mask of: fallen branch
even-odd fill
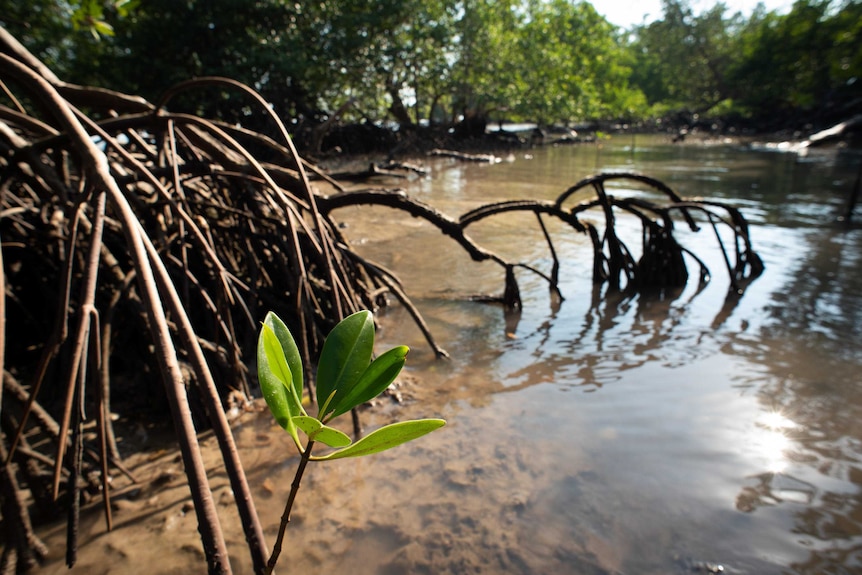
[[[428,156],[446,157],[468,162],[489,163],[496,163],[500,162],[500,158],[491,154],[469,154],[450,150],[438,149],[434,149],[428,152]]]

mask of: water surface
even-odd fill
[[[495,166],[433,161],[432,176],[409,182],[406,192],[454,216],[483,203],[523,197],[551,199],[581,178],[603,171],[637,171],[665,181],[682,195],[719,199],[739,206],[752,225],[752,237],[767,269],[741,299],[727,298],[729,283],[710,233],[679,236],[712,268],[713,282],[699,294],[692,285],[676,298],[626,298],[595,289],[590,280],[591,253],[588,239],[551,226],[561,255],[564,302],[557,308],[541,279],[519,273],[525,308],[513,333],[499,308],[464,301],[472,293],[502,291],[502,272],[491,265],[471,262],[453,243],[418,221],[377,209],[340,214],[365,252],[399,273],[452,360],[436,362],[405,314],[397,309],[385,313],[381,335],[386,342],[411,344],[410,366],[419,381],[411,411],[448,418],[447,429],[383,461],[362,463],[378,479],[397,458],[404,480],[380,497],[370,476],[358,494],[371,525],[389,525],[397,534],[389,551],[366,557],[358,544],[336,562],[344,567],[360,557],[366,572],[589,573],[663,573],[717,570],[733,573],[850,573],[862,568],[862,509],[860,503],[862,420],[860,412],[862,237],[858,228],[833,224],[852,186],[860,156],[845,152],[816,152],[804,157],[727,143],[676,147],[659,139],[625,136],[594,146],[549,148],[520,153]],[[502,217],[470,228],[470,236],[498,254],[549,269],[550,260],[533,218]]]

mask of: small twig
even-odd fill
[[[79,479],[82,475],[83,455],[83,431],[85,383],[87,366],[87,362],[81,362],[78,369],[79,375],[74,382],[73,391],[73,407],[71,415],[72,445],[73,450],[70,475],[67,486],[67,492],[69,500],[67,531],[66,565],[70,570],[77,561],[77,551],[80,516],[80,492]],[[56,482],[55,484],[55,499],[56,497]],[[54,469],[60,469],[59,465]]]
[[[266,566],[265,575],[271,575],[274,569],[281,551],[284,536],[287,525],[290,521],[290,517],[293,504],[300,486],[300,483],[311,454],[314,443],[313,441],[309,441],[306,446],[305,451],[301,454],[301,458],[294,477],[289,495],[281,519],[278,535],[271,555]]]
[[[73,352],[67,385],[66,403],[63,412],[55,462],[53,493],[54,499],[58,497],[60,478],[60,470],[62,466],[66,449],[65,439],[70,427],[70,418],[73,405],[73,398],[78,385],[83,385],[83,381],[76,380],[76,375],[80,378],[85,377],[88,350],[87,343],[92,329],[99,330],[98,324],[93,325],[93,313],[95,309],[95,294],[97,286],[100,256],[107,198],[105,192],[101,192],[96,196],[94,209],[96,218],[92,230],[90,241],[90,248],[84,272],[82,303],[78,311],[79,321],[75,335]],[[80,216],[81,210],[76,215],[76,221]]]
[[[362,428],[361,423],[358,412],[356,408],[351,410],[351,416],[353,425],[355,440],[361,439],[362,432]]]
[[[102,386],[102,380],[95,387],[98,401],[97,418],[97,427],[100,453],[101,481],[103,504],[103,508],[105,515],[107,531],[111,531],[113,525],[111,509],[109,467],[110,456],[108,442],[108,424],[110,417],[108,399],[106,395],[108,388]],[[94,340],[93,346],[97,373],[101,374],[102,370],[101,366],[102,356],[101,358],[102,346],[99,337],[99,329],[93,330]],[[99,325],[97,312],[94,312],[96,325]]]

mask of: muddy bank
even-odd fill
[[[567,479],[589,492],[590,473],[575,451],[562,464],[517,439],[518,431],[500,426],[499,417],[518,417],[517,413],[487,411],[407,446],[372,457],[312,465],[303,481],[278,573],[333,572],[348,566],[355,575],[378,573],[420,573],[449,574],[518,572],[522,573],[571,572],[576,563],[580,573],[605,573],[616,569],[614,554],[600,534],[584,534],[564,540],[531,540],[531,526],[561,504],[557,483],[560,467],[567,468]],[[80,558],[70,573],[204,573],[205,561],[179,453],[164,445],[145,447],[127,461],[142,484],[128,488],[113,502],[115,530],[107,533],[99,507],[89,508],[82,517]],[[237,417],[233,426],[268,542],[272,544],[298,459],[286,434],[275,425],[264,405],[257,401]],[[399,384],[391,395],[362,414],[368,430],[397,419],[445,414],[451,420],[466,395],[441,379],[421,388],[410,381]],[[240,526],[214,438],[203,436],[202,448],[235,574],[244,575],[253,573]],[[49,574],[69,573],[63,561],[64,523],[40,531],[52,553],[42,572]],[[588,497],[567,512],[596,516]],[[494,440],[480,440],[483,428],[494,428]],[[484,395],[471,390],[471,402]],[[497,517],[487,517],[487,509],[494,509]]]

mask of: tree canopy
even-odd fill
[[[336,119],[379,124],[393,122],[402,127],[451,122],[466,116],[566,125],[599,120],[642,120],[677,113],[732,116],[763,125],[785,124],[803,115],[810,122],[858,112],[862,95],[862,3],[857,0],[798,0],[786,15],[767,11],[761,6],[749,15],[730,12],[722,2],[698,14],[686,0],[663,0],[662,18],[624,31],[607,22],[589,2],[564,0],[333,0],[309,3],[280,0],[184,0],[115,1],[93,0],[0,0],[0,23],[67,81],[110,87],[154,99],[172,84],[197,76],[223,75],[257,88],[281,115],[300,125],[313,126]],[[249,123],[249,108],[237,96],[220,92],[194,101],[195,111]]]
[[[804,118],[803,122],[829,121],[860,111],[862,92],[862,4],[857,0],[797,0],[787,15],[768,12],[761,5],[747,18],[738,12],[730,14],[722,2],[698,16],[683,0],[663,0],[663,19],[635,28],[631,46],[635,60],[631,86],[642,89],[654,114],[657,110],[685,110],[693,114],[714,112],[730,113],[757,121],[764,127],[776,127],[792,122],[795,117]]]

